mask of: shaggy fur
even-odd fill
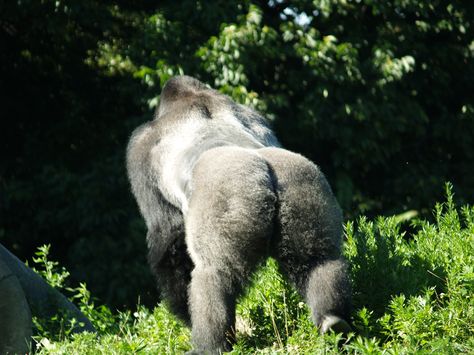
[[[235,320],[235,303],[257,265],[270,255],[278,261],[282,272],[298,290],[311,308],[314,322],[322,332],[330,330],[347,331],[350,302],[350,287],[341,253],[342,220],[340,210],[326,179],[317,166],[302,156],[280,148],[278,141],[261,116],[254,111],[235,102],[191,77],[181,76],[170,79],[163,89],[155,118],[133,132],[127,151],[127,167],[132,189],[148,228],[149,261],[160,288],[172,311],[192,327],[192,339],[195,353],[217,353],[230,349],[229,341]]]

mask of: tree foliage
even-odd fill
[[[0,3],[0,111],[2,131],[0,178],[0,240],[21,256],[31,255],[36,246],[48,242],[76,278],[84,278],[106,300],[119,304],[135,300],[136,291],[151,283],[144,264],[144,228],[128,190],[123,161],[127,137],[135,126],[149,118],[163,83],[172,75],[183,73],[195,76],[242,102],[266,113],[285,147],[304,154],[323,167],[348,217],[359,213],[398,213],[433,205],[445,180],[453,181],[460,198],[472,203],[474,179],[471,169],[474,162],[474,3],[467,1],[366,0],[160,1],[158,5],[145,1],[18,0]]]

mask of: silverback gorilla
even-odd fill
[[[350,290],[345,263],[341,256],[342,223],[341,212],[326,179],[317,166],[302,156],[283,149],[261,115],[188,76],[180,76],[170,79],[164,86],[154,119],[135,130],[130,140],[127,151],[127,167],[132,189],[148,228],[147,239],[150,265],[160,288],[172,311],[192,327],[193,353],[219,353],[230,349],[229,339],[235,320],[236,299],[242,291],[256,267],[269,255],[277,260],[281,271],[298,290],[311,309],[314,322],[323,333],[329,330],[347,332],[350,328],[347,322],[350,305]]]

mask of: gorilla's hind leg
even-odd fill
[[[272,168],[277,180],[278,212],[277,232],[273,253],[279,262],[281,270],[295,286],[306,301],[312,312],[313,321],[323,333],[329,330],[347,332],[351,329],[344,319],[348,319],[350,311],[350,285],[347,275],[345,263],[341,256],[342,218],[339,207],[325,178],[316,165],[300,155],[276,148],[265,148],[258,151]]]
[[[227,277],[221,268],[203,267],[197,267],[192,273],[192,279],[190,289],[190,305],[192,324],[192,341],[195,351],[190,353],[218,354],[225,351],[229,351],[233,340],[233,334],[232,329],[235,322],[235,315],[234,311],[236,302],[236,298],[240,290],[239,284],[231,284],[230,275]]]
[[[311,310],[314,323],[319,326],[321,333],[325,333],[330,330],[343,333],[347,333],[352,330],[346,320],[349,316],[349,306],[350,290],[349,283],[347,278],[345,262],[341,259],[335,259],[331,260],[326,260],[310,268],[304,280],[300,281],[299,289]]]
[[[267,255],[268,243],[272,232],[276,197],[273,188],[272,178],[267,164],[261,157],[245,149],[233,147],[213,148],[202,155],[193,172],[193,188],[186,220],[186,238],[189,252],[195,265],[192,275],[190,291],[190,306],[192,325],[192,340],[196,353],[216,354],[229,349],[232,341],[235,322],[235,307],[236,299],[259,262]]]

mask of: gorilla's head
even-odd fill
[[[205,95],[210,91],[214,91],[198,80],[192,77],[183,75],[184,76],[177,76],[170,79],[165,83],[160,96],[160,102],[157,111],[156,117],[159,117],[170,111],[182,111],[179,109],[184,109],[194,107],[199,103],[199,106],[206,105],[209,101],[209,95]],[[209,109],[204,110],[209,112]]]

